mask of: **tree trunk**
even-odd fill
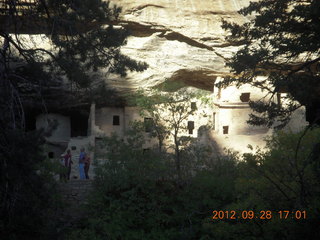
[[[174,134],[175,151],[175,155],[176,159],[175,158],[176,164],[176,168],[178,176],[179,181],[181,178],[181,171],[180,160],[180,156],[179,143],[177,137],[177,133]]]
[[[159,153],[163,152],[162,151],[163,143],[163,141],[159,139]]]

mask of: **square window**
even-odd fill
[[[113,118],[113,125],[120,125],[120,117],[118,115],[114,115]]]
[[[223,126],[223,134],[228,134],[229,126]]]
[[[196,102],[191,102],[191,110],[194,111],[197,109]]]
[[[240,97],[241,102],[249,102],[250,98],[250,93],[242,93]]]
[[[53,159],[54,157],[54,152],[48,152],[48,157],[49,159]]]
[[[188,121],[188,129],[194,129],[194,121]]]
[[[145,148],[144,150],[143,148],[143,154],[146,154],[151,151],[150,150],[149,148]]]
[[[187,126],[189,134],[193,134],[194,126],[194,121],[188,121],[188,126]]]

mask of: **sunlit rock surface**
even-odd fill
[[[247,121],[251,112],[248,101],[261,99],[264,95],[260,89],[255,89],[244,86],[240,88],[230,87],[226,89],[214,89],[214,83],[230,74],[230,69],[226,68],[225,64],[239,46],[228,44],[224,40],[226,33],[221,27],[221,19],[243,23],[249,20],[236,12],[249,4],[249,0],[116,0],[112,2],[123,7],[122,19],[114,24],[129,29],[132,34],[129,38],[127,43],[122,49],[123,53],[136,60],[145,62],[150,66],[145,72],[129,72],[127,77],[123,78],[108,73],[105,78],[108,86],[124,93],[140,88],[156,86],[169,86],[164,83],[176,83],[170,85],[177,88],[185,85],[206,90],[213,91],[211,109],[205,109],[206,117],[200,115],[192,116],[187,121],[194,121],[195,131],[187,136],[196,138],[214,148],[216,152],[223,152],[223,148],[235,150],[241,153],[249,151],[247,145],[264,147],[264,138],[273,132],[267,128],[248,126]],[[128,122],[138,116],[138,112],[128,108],[119,108],[112,106],[96,108],[92,104],[89,120],[89,138],[72,138],[68,144],[68,148],[76,147],[77,151],[82,146],[94,145],[94,138],[115,132],[122,137],[127,126]],[[294,120],[287,126],[288,130],[297,130],[306,125],[304,118],[304,110],[295,113]],[[201,127],[209,125],[212,129],[207,135],[200,134]],[[120,123],[116,125],[111,120],[114,115],[120,116]],[[78,156],[76,151],[73,156]],[[204,111],[200,106],[199,110]]]
[[[247,100],[243,100],[241,94],[250,94],[250,100],[260,100],[264,95],[260,89],[255,89],[244,86],[239,89],[232,87],[225,89],[214,89],[214,83],[230,74],[230,69],[226,68],[226,63],[239,48],[236,44],[228,43],[224,40],[227,34],[221,27],[222,19],[235,22],[240,24],[249,21],[251,17],[245,17],[237,13],[240,9],[249,5],[250,0],[160,0],[156,1],[148,0],[117,0],[116,3],[123,8],[122,19],[119,24],[130,30],[132,34],[127,43],[122,49],[124,53],[137,60],[146,62],[150,67],[142,73],[129,73],[127,77],[122,79],[116,77],[109,76],[108,80],[109,85],[123,91],[154,86],[169,86],[165,83],[174,83],[173,88],[178,88],[185,85],[215,92],[213,97],[214,107],[213,112],[207,112],[212,121],[211,127],[215,129],[209,133],[207,142],[216,141],[220,149],[232,149],[241,153],[249,151],[248,145],[264,147],[264,138],[270,135],[273,131],[263,127],[254,127],[247,124],[251,110]],[[293,120],[288,124],[287,128],[296,131],[306,125],[304,118],[304,110],[300,114],[296,113]],[[200,123],[196,121],[196,125]]]
[[[236,50],[238,46],[228,45],[224,40],[226,33],[221,27],[221,19],[225,19],[242,23],[249,20],[247,18],[237,13],[238,10],[248,5],[250,0],[160,0],[156,1],[150,0],[119,0],[112,1],[123,8],[122,19],[119,24],[127,28],[131,31],[132,35],[128,40],[127,44],[122,50],[134,59],[147,62],[150,67],[142,73],[129,73],[126,78],[120,79],[116,76],[108,76],[108,84],[121,90],[134,89],[140,87],[148,87],[157,85],[167,81],[173,81],[208,90],[212,90],[216,76],[225,76],[230,72],[225,66],[226,61]]]

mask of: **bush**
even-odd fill
[[[56,210],[58,206],[56,199],[55,183],[50,172],[53,166],[46,158],[43,153],[42,147],[44,142],[41,132],[30,132],[26,133],[19,130],[2,130],[0,136],[0,216],[0,239],[46,239],[56,236],[56,218],[57,220]]]
[[[203,224],[209,220],[213,208],[220,208],[233,200],[234,196],[235,165],[233,160],[216,162],[216,169],[199,170],[187,181],[179,182],[174,176],[175,166],[170,155],[161,153],[157,150],[143,153],[141,146],[143,139],[135,136],[135,142],[131,138],[125,143],[114,137],[105,139],[105,146],[108,150],[106,161],[98,167],[95,180],[95,190],[89,205],[90,217],[81,229],[74,231],[70,234],[70,239],[171,239],[199,239],[203,233]]]
[[[209,155],[201,153],[195,158],[202,166],[198,168],[187,158],[185,167],[181,170],[187,170],[182,180],[174,178],[175,166],[170,154],[161,154],[157,151],[142,152],[143,136],[138,134],[124,142],[115,137],[105,139],[105,147],[108,151],[105,156],[106,161],[102,163],[98,169],[95,181],[95,188],[89,207],[90,214],[82,229],[77,229],[70,233],[70,239],[224,239],[318,239],[320,235],[318,231],[320,206],[319,149],[320,129],[314,129],[303,133],[289,133],[279,132],[267,140],[267,146],[265,150],[259,150],[254,154],[246,154],[242,156],[232,153],[220,159],[210,159]],[[239,217],[242,211],[254,211],[256,215],[251,219],[212,219],[214,210],[236,211]],[[254,218],[262,215],[262,211],[273,211],[270,219],[264,219]],[[296,210],[306,211],[306,218],[294,219]],[[290,211],[289,217],[280,218],[279,211]],[[197,154],[193,149],[185,149],[182,156],[186,159],[189,150]],[[194,170],[188,171],[188,166]]]
[[[240,236],[245,239],[319,239],[320,235],[319,227],[320,201],[319,154],[319,147],[320,129],[316,128],[305,132],[295,133],[278,132],[268,139],[265,151],[260,150],[255,154],[243,154],[243,161],[238,164],[239,170],[239,176],[236,182],[236,190],[238,197],[237,201],[226,207],[225,210],[234,210],[240,213],[244,210],[250,210],[254,211],[258,219],[218,221],[209,226],[210,237],[217,239],[236,239]],[[268,220],[260,220],[261,211],[272,211],[272,217]],[[307,216],[300,219],[295,218],[295,211],[305,211]],[[283,213],[281,219],[279,211],[290,211],[287,219]]]

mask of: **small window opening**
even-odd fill
[[[189,134],[193,134],[194,126],[194,121],[188,121],[188,130]]]
[[[151,118],[144,118],[145,132],[151,132],[152,130],[153,123],[153,119]]]
[[[54,157],[54,152],[48,152],[48,157],[49,159],[53,159]]]
[[[242,93],[240,97],[241,102],[249,102],[250,98],[250,93]]]
[[[197,107],[196,102],[191,102],[191,110],[194,111],[198,108]]]
[[[147,154],[150,150],[149,148],[145,148],[144,150],[143,148],[143,154]]]
[[[120,117],[118,115],[114,115],[113,118],[113,125],[120,125]]]
[[[277,104],[280,105],[281,105],[281,93],[277,93]]]
[[[73,151],[75,151],[77,149],[76,146],[72,146],[71,149]]]
[[[228,134],[229,126],[223,126],[223,134]]]

